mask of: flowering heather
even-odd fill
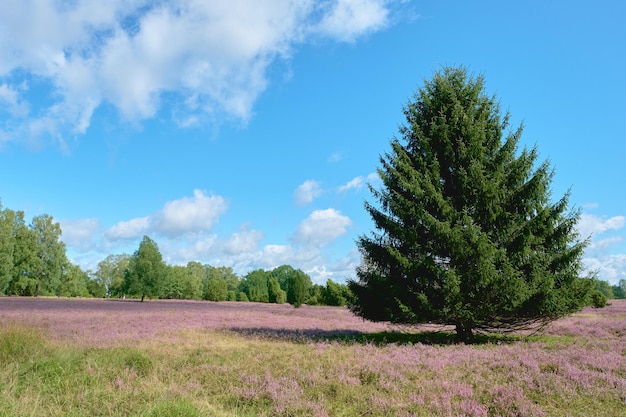
[[[209,330],[226,329],[243,331],[252,333],[300,336],[333,335],[394,330],[392,326],[367,322],[354,316],[346,308],[326,307],[304,307],[297,309],[287,304],[186,301],[170,301],[160,300],[140,302],[134,300],[100,299],[69,299],[18,297],[0,297],[0,317],[2,321],[26,324],[42,329],[51,337],[61,340],[66,340],[83,345],[106,346],[125,341],[153,339],[163,340],[176,339],[184,330]]]
[[[607,309],[588,309],[552,324],[540,335],[504,338],[494,337],[479,345],[446,344],[422,344],[419,337],[399,337],[400,343],[383,342],[376,334],[391,338],[397,328],[383,323],[375,324],[362,321],[343,308],[305,306],[299,309],[286,305],[165,301],[135,302],[125,301],[0,298],[0,369],[4,344],[21,366],[0,371],[0,388],[7,405],[0,405],[0,415],[51,415],[318,416],[354,415],[393,416],[622,416],[626,407],[626,301],[615,299]],[[32,343],[32,336],[21,336],[31,347],[25,350],[9,342],[17,325],[39,330],[47,342]],[[65,372],[67,379],[57,383],[56,391],[45,385],[51,377]],[[72,349],[73,354],[55,354],[54,347]],[[20,369],[44,370],[46,374],[20,373]],[[358,337],[369,334],[375,344]],[[54,396],[54,392],[64,393],[63,399]],[[39,363],[32,358],[44,354]],[[427,326],[420,330],[438,330]]]

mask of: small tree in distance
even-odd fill
[[[358,280],[348,283],[355,297],[351,310],[366,319],[410,324],[429,323],[454,325],[459,341],[471,342],[476,331],[507,331],[544,325],[553,320],[584,307],[591,281],[579,277],[585,241],[579,241],[575,228],[580,213],[568,209],[569,193],[554,203],[550,201],[550,188],[553,172],[547,161],[537,165],[537,149],[517,151],[522,127],[504,136],[502,132],[508,128],[509,114],[502,116],[496,99],[485,94],[483,77],[469,77],[465,68],[444,68],[422,87],[404,109],[407,124],[400,128],[401,139],[393,138],[390,152],[380,157],[382,167],[377,170],[383,185],[380,190],[369,187],[378,205],[366,203],[366,209],[372,217],[377,232],[359,238],[358,245],[363,257],[363,264],[357,271]]]
[[[159,291],[166,272],[166,265],[163,261],[157,243],[147,236],[144,236],[137,251],[133,254],[129,261],[128,269],[125,276],[125,289],[128,294],[134,296],[140,296],[142,303],[146,297],[155,297],[159,295]]]

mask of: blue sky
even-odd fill
[[[473,73],[485,75],[488,88],[511,113],[513,124],[525,123],[523,146],[537,145],[542,159],[549,159],[555,169],[554,199],[571,188],[571,204],[582,209],[580,232],[593,238],[585,256],[585,265],[613,284],[626,277],[626,175],[622,164],[626,151],[623,123],[626,119],[626,5],[621,1],[478,1],[310,0],[112,0],[108,1],[8,0],[0,12],[0,198],[4,207],[25,211],[27,219],[46,212],[60,222],[70,258],[84,268],[93,268],[109,254],[133,253],[144,234],[156,240],[167,263],[180,264],[195,260],[217,266],[231,266],[238,274],[289,264],[306,272],[317,282],[352,278],[359,259],[354,240],[373,227],[362,203],[371,197],[365,184],[375,183],[379,155],[387,151],[402,119],[402,107],[423,82],[444,65],[465,65]]]

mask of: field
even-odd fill
[[[0,297],[0,416],[8,416],[455,416],[626,416],[626,300],[614,300],[606,309],[588,309],[554,323],[540,334],[527,336],[485,336],[478,345],[456,345],[447,329],[424,326],[410,329],[362,321],[343,308],[278,305],[247,303],[221,303],[182,301],[137,301]]]

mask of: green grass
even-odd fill
[[[589,415],[622,416],[626,398],[620,389],[611,390],[601,381],[590,387],[580,387],[573,381],[565,380],[552,350],[565,348],[575,342],[556,337],[534,336],[531,341],[511,337],[489,337],[483,345],[467,346],[450,343],[453,335],[442,332],[413,334],[399,333],[380,333],[306,342],[244,335],[225,331],[184,331],[177,342],[148,341],[108,348],[76,347],[54,342],[32,329],[13,326],[0,328],[0,417],[101,416],[173,417],[218,416],[313,416],[410,415],[421,416],[444,415],[531,415],[580,416]],[[510,358],[525,350],[538,357],[550,355],[537,369],[533,378],[519,379],[525,368]],[[597,373],[600,380],[605,372],[601,368]]]

